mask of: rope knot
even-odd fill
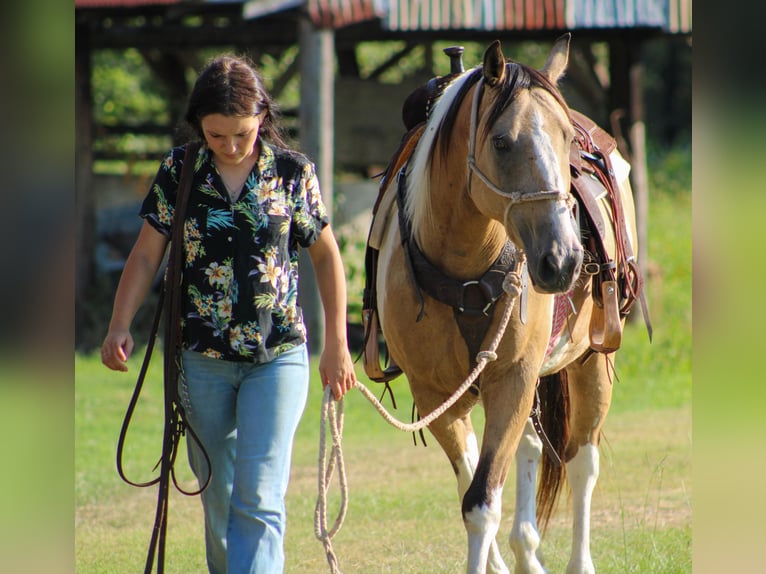
[[[480,351],[477,355],[477,363],[483,359],[489,362],[497,360],[497,354],[493,351],[487,350],[483,350],[485,351]]]
[[[508,272],[503,281],[502,286],[503,290],[510,295],[517,297],[521,294],[521,279],[518,273],[514,272]]]

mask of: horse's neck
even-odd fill
[[[454,165],[448,170],[437,163],[432,167],[432,176],[429,191],[431,195],[429,219],[420,229],[415,239],[426,257],[446,273],[458,279],[470,279],[482,275],[497,257],[506,241],[506,233],[502,225],[480,213],[467,194],[467,173],[455,169]]]

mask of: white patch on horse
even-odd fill
[[[516,500],[513,524],[509,540],[516,559],[517,571],[533,574],[546,574],[538,556],[538,551],[541,540],[536,519],[536,487],[538,463],[542,452],[542,442],[534,429],[531,419],[528,418],[515,456],[516,460]]]
[[[558,157],[553,146],[550,136],[545,129],[543,116],[540,110],[534,110],[532,117],[532,126],[533,128],[531,136],[535,151],[534,155],[538,168],[546,183],[545,191],[554,190],[564,190],[564,184],[563,179],[558,162]]]
[[[491,555],[496,556],[492,549],[499,527],[501,518],[503,489],[500,487],[488,493],[488,502],[475,507],[464,515],[464,520],[468,536],[468,559],[467,572],[485,573]],[[498,565],[496,557],[491,562],[491,567],[496,571],[499,566],[501,572],[506,571],[501,559]]]
[[[565,367],[575,359],[583,354],[589,346],[588,340],[573,341],[568,325],[564,325],[561,334],[555,341],[549,353],[546,357],[539,371],[539,377],[550,375],[559,371]]]
[[[590,551],[590,517],[592,496],[599,474],[599,455],[597,447],[591,443],[580,447],[576,454],[566,465],[567,475],[572,494],[573,534],[572,541],[572,554],[566,571],[581,574],[591,574],[595,573]]]
[[[562,368],[568,359],[568,350],[570,346],[570,336],[568,327],[566,325],[561,334],[554,344],[550,352],[543,363],[540,370],[540,376],[545,376],[556,372]]]
[[[466,436],[466,450],[460,460],[456,461],[458,494],[461,501],[469,487],[474,475],[479,456],[478,444],[476,436],[473,432]]]

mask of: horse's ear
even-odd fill
[[[548,58],[542,70],[541,70],[555,86],[563,74],[568,62],[569,48],[571,37],[571,33],[566,33],[558,38],[555,42]]]
[[[493,86],[502,81],[505,74],[506,63],[501,48],[500,40],[496,40],[486,49],[483,60],[483,74],[485,81],[488,85]]]

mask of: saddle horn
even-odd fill
[[[402,108],[402,119],[405,126],[408,131],[412,130],[416,125],[427,120],[432,103],[446,84],[453,76],[464,72],[462,57],[464,50],[464,46],[451,46],[442,50],[450,59],[450,73],[444,76],[438,76],[431,79],[424,85],[417,88],[406,98]]]
[[[452,46],[444,49],[443,51],[450,59],[450,74],[458,74],[465,71],[462,59],[462,56],[464,52],[464,46]]]

